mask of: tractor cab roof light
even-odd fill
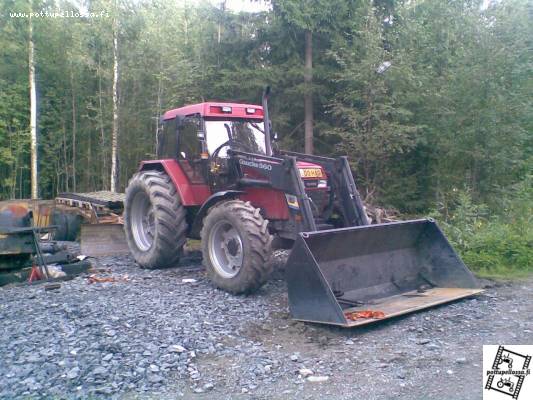
[[[226,106],[222,106],[221,109],[223,113],[231,113],[232,111],[232,107]]]
[[[254,114],[256,110],[255,108],[246,108],[246,113],[249,114]]]

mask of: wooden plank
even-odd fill
[[[127,254],[130,252],[124,235],[123,225],[119,224],[87,224],[81,226],[81,253],[90,256],[103,256]]]

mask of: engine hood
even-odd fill
[[[297,167],[300,173],[300,176],[304,179],[327,179],[327,176],[324,170],[320,165],[305,161],[297,161]]]

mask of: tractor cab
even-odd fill
[[[158,158],[182,158],[186,159],[218,157],[227,158],[228,149],[246,151],[256,154],[266,154],[266,142],[262,107],[256,105],[208,102],[183,107],[168,111],[162,116],[162,125],[158,132],[157,154]]]
[[[262,107],[256,105],[208,102],[183,107],[168,111],[163,115],[158,133],[157,148],[157,158],[162,159],[176,159],[185,172],[192,184],[209,184],[213,186],[219,179],[213,178],[228,174],[228,150],[249,152],[258,155],[266,155],[267,153]]]
[[[265,129],[263,107],[258,105],[208,102],[183,107],[166,112],[162,119],[162,125],[158,132],[157,155],[158,159],[176,159],[192,183],[203,183],[218,189],[232,184],[232,178],[228,162],[230,150],[249,153],[258,157],[272,155],[270,141],[277,137]],[[326,173],[319,165],[299,160],[297,165],[306,189],[313,190],[319,189],[323,191],[327,189]],[[321,203],[312,208],[322,210],[326,199],[325,195],[316,197],[314,192],[315,201]],[[251,178],[262,178],[256,169],[244,173]],[[250,169],[241,163],[240,168],[245,170]],[[269,141],[267,135],[271,136]]]

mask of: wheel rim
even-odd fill
[[[153,244],[155,232],[155,226],[154,211],[148,195],[144,192],[138,192],[133,199],[131,210],[131,231],[135,242],[137,246],[141,251],[148,251]]]
[[[243,260],[243,246],[241,237],[239,233],[228,221],[223,220],[216,223],[212,229],[209,238],[209,255],[213,266],[218,274],[225,278],[233,278],[238,274],[242,266]]]

